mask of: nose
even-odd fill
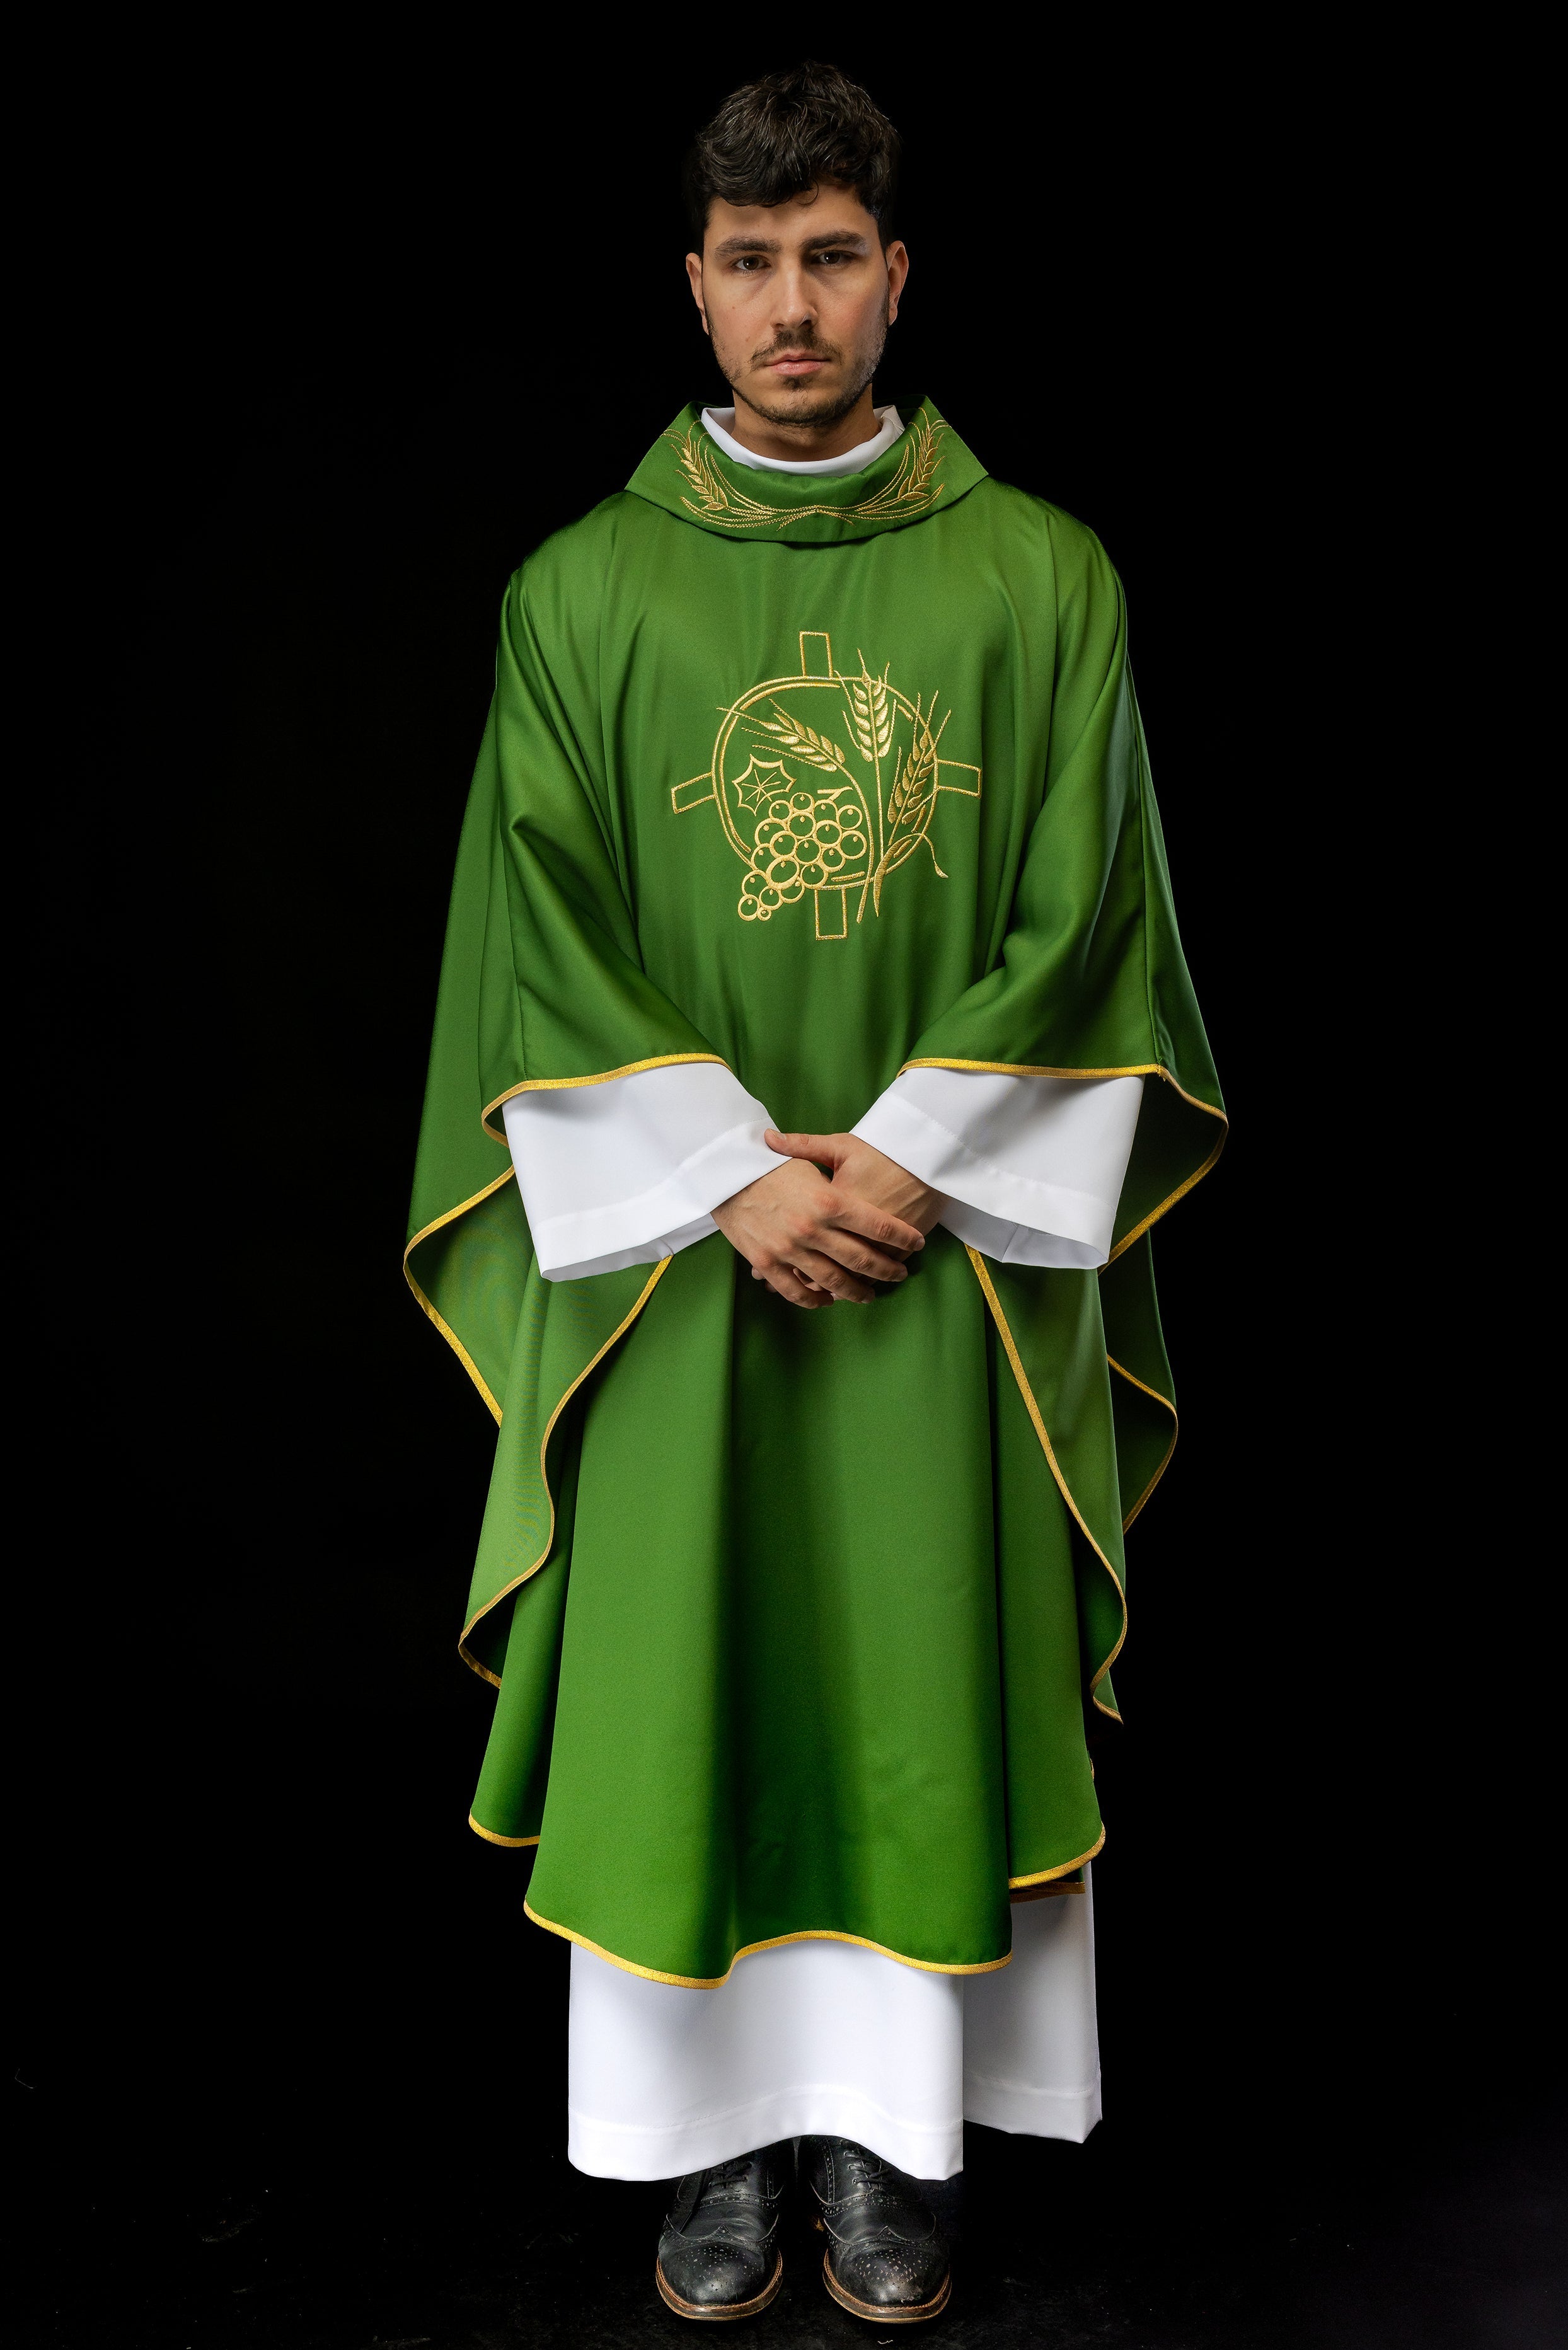
[[[808,329],[814,325],[816,312],[814,288],[797,259],[786,260],[775,277],[775,322],[781,333],[803,327]]]

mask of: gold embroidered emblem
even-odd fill
[[[675,814],[716,802],[729,843],[745,866],[737,910],[742,920],[763,922],[811,892],[818,940],[846,938],[850,893],[857,893],[856,920],[880,912],[884,885],[922,846],[929,851],[935,875],[945,879],[929,831],[943,792],[978,799],[982,786],[980,767],[940,756],[950,712],[938,716],[938,692],[911,698],[889,681],[890,662],[878,675],[868,669],[862,653],[858,674],[838,675],[826,633],[802,630],[800,674],[764,681],[739,697],[723,713],[709,771],[673,788]]]
[[[936,504],[946,485],[935,477],[940,437],[947,428],[940,419],[917,419],[903,435],[904,445],[895,474],[879,493],[855,503],[782,505],[753,498],[725,480],[712,459],[712,443],[701,423],[690,425],[684,434],[666,433],[694,496],[682,496],[681,504],[721,528],[738,530],[766,526],[787,528],[793,522],[811,516],[835,517],[848,521],[899,521],[912,519]]]

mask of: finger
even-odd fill
[[[753,1262],[749,1266],[751,1279],[773,1288],[793,1304],[832,1303],[831,1297],[825,1292],[818,1293],[815,1284],[785,1263],[764,1264]]]
[[[890,1212],[857,1198],[852,1191],[839,1193],[829,1221],[842,1229],[852,1231],[880,1246],[908,1253],[922,1249],[926,1242],[919,1230]]]
[[[794,1305],[832,1305],[831,1295],[782,1257],[766,1255],[750,1264],[751,1278],[774,1289]]]
[[[876,1248],[852,1233],[835,1225],[828,1225],[817,1233],[815,1244],[822,1253],[836,1263],[867,1279],[896,1285],[908,1279],[908,1268],[902,1256]]]
[[[798,1275],[786,1266],[781,1266],[760,1276],[781,1298],[794,1305],[808,1309],[830,1305],[835,1302],[827,1292]]]
[[[826,1136],[805,1133],[787,1133],[769,1128],[764,1131],[764,1140],[768,1148],[782,1155],[836,1168],[844,1157],[850,1138],[845,1135]]]
[[[869,1284],[832,1258],[814,1251],[805,1251],[791,1259],[792,1268],[798,1274],[805,1275],[829,1292],[833,1297],[848,1302],[870,1303],[875,1294]]]

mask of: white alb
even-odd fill
[[[1090,1889],[1085,1891],[1014,1906],[1012,1960],[996,1971],[962,1977],[923,1970],[864,1947],[828,1939],[795,1941],[742,1959],[721,1987],[695,1991],[641,1979],[576,1946],[572,1951],[568,2099],[570,2161],[591,2175],[635,2179],[675,2177],[792,2136],[846,2136],[919,2178],[947,2178],[961,2168],[965,2119],[1018,2134],[1083,2141],[1101,2116]]]

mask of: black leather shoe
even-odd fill
[[[655,2278],[661,2299],[675,2312],[691,2319],[717,2321],[744,2318],[764,2309],[777,2294],[784,2272],[779,2237],[784,2198],[794,2169],[791,2142],[784,2141],[681,2178],[659,2240]]]
[[[881,2324],[922,2321],[936,2316],[948,2303],[951,2282],[949,2249],[933,2215],[919,2199],[911,2178],[852,2141],[819,2136],[800,2140],[800,2170],[809,2203],[816,2206],[815,2224],[828,2236],[823,2272],[827,2292],[838,2303],[857,2315]]]

